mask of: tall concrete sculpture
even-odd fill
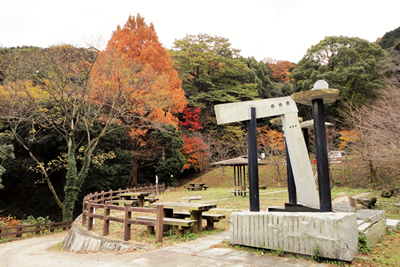
[[[290,97],[280,97],[282,98],[267,99],[241,102],[217,105],[215,107],[215,111],[218,124],[223,124],[242,121],[251,121],[251,109],[254,108],[255,118],[260,118],[276,116],[281,116],[283,126],[284,130],[295,182],[297,191],[298,200],[300,204],[310,208],[319,209],[319,201],[315,183],[313,179],[313,174],[306,147],[298,119],[298,111],[295,101]],[[252,182],[250,179],[250,189]],[[251,189],[249,194],[252,195]],[[248,172],[251,172],[250,167]]]
[[[257,210],[250,209],[251,212],[231,212],[231,223],[230,240],[231,244],[279,250],[306,255],[313,255],[315,249],[319,250],[321,257],[351,261],[358,252],[358,240],[357,219],[355,213],[337,213],[331,212],[330,188],[327,156],[326,151],[325,127],[322,104],[335,102],[340,91],[333,89],[329,89],[326,82],[319,82],[314,85],[315,90],[288,97],[234,103],[215,106],[218,124],[240,121],[248,121],[249,129],[253,132],[248,135],[249,145],[249,161],[250,161],[250,154],[254,154],[254,150],[250,148],[257,145],[254,130],[256,118],[280,116],[282,120],[290,163],[292,168],[298,200],[301,205],[294,204],[294,211],[291,203],[286,203],[284,209],[277,208],[272,213],[269,207],[267,212],[252,212]],[[306,146],[298,119],[296,105],[292,97],[299,103],[306,104],[310,103],[313,107],[314,127],[316,138],[318,176],[320,199],[318,197]],[[252,180],[250,180],[250,188],[252,188]],[[258,170],[254,173],[258,177]],[[302,211],[316,211],[314,212],[300,212]],[[249,167],[249,176],[252,170]]]

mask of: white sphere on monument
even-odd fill
[[[317,81],[316,81],[312,89],[310,90],[321,89],[328,89],[329,87],[328,83],[324,80],[319,80]]]

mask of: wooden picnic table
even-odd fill
[[[188,182],[189,186],[186,186],[184,187],[190,191],[191,190],[200,190],[204,189],[205,190],[209,187],[204,183],[189,183]]]
[[[192,226],[191,231],[193,232],[202,231],[202,212],[205,212],[217,207],[216,204],[196,203],[190,203],[168,202],[157,202],[159,203],[154,203],[151,205],[163,205],[164,207],[164,217],[174,218],[173,217],[173,211],[174,209],[179,210],[185,210],[189,212],[190,214],[190,219],[192,220],[196,220],[197,224]]]
[[[197,186],[202,187],[206,184],[204,183],[189,183],[189,185],[193,186]]]
[[[122,193],[117,195],[120,196],[122,200],[132,200],[132,197],[137,197],[138,203],[138,207],[144,207],[145,199],[145,197],[151,194],[151,192],[131,192],[127,193]]]

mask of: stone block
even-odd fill
[[[400,228],[400,220],[386,219],[386,224],[387,228],[391,230],[396,230],[399,226]]]
[[[323,213],[299,212],[295,213],[281,212],[235,212],[231,214],[230,240],[232,244],[242,245],[277,250],[283,249],[285,252],[296,253],[306,255],[313,255],[313,248],[319,247],[321,257],[351,261],[358,252],[358,237],[357,222],[355,213]]]
[[[361,209],[363,210],[358,210],[356,211],[356,215],[358,220],[363,220],[366,222],[370,222],[374,223],[379,221],[383,219],[385,219],[386,215],[384,210],[377,210]]]
[[[353,200],[354,198],[356,202],[365,206],[368,208],[369,208],[375,204],[377,200],[373,193],[363,193],[355,196],[353,196]]]
[[[358,210],[365,209],[369,209],[367,207],[361,204],[357,203],[356,205],[356,209]]]
[[[355,201],[352,197],[348,196],[344,196],[336,198],[332,201],[332,207],[335,212],[337,211],[340,212],[355,212],[356,210],[355,205],[356,207]]]
[[[341,197],[349,196],[347,193],[343,192],[339,193],[338,193],[335,198],[335,199]]]
[[[382,190],[381,195],[381,197],[384,197],[389,198],[394,195],[394,190],[389,189],[387,190]]]
[[[369,227],[364,230],[359,232],[360,235],[362,235],[366,236],[367,242],[368,245],[373,246],[377,243],[378,243],[381,238],[386,234],[386,221],[387,220],[383,219],[379,221],[374,223],[371,223],[370,227]]]
[[[357,218],[357,225],[359,226],[364,223],[364,220],[358,220]]]
[[[369,223],[363,222],[362,224],[358,226],[358,230],[359,232],[363,232],[367,230],[367,229],[373,225],[373,223]]]

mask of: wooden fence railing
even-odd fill
[[[157,186],[154,185],[123,189],[97,192],[85,196],[83,200],[82,221],[83,226],[87,224],[88,231],[93,230],[93,219],[96,218],[103,220],[103,236],[109,235],[109,222],[112,221],[119,222],[124,224],[124,240],[126,241],[130,240],[131,234],[131,225],[134,224],[152,226],[156,226],[156,242],[162,242],[163,230],[163,206],[157,206],[157,208],[146,208],[132,207],[132,204],[126,204],[123,206],[112,205],[110,201],[121,198],[117,194],[131,192],[140,192],[163,193],[166,185],[162,184]],[[145,222],[132,219],[132,212],[151,213],[156,213],[156,222]],[[124,218],[120,218],[110,215],[110,210],[122,211],[125,213]],[[103,214],[96,214],[94,209],[104,209]]]
[[[121,198],[117,195],[121,193],[136,192],[150,192],[154,194],[158,193],[159,194],[164,193],[165,191],[165,186],[164,184],[157,185],[138,185],[138,187],[123,189],[105,191],[97,192],[89,194],[84,197],[84,201],[87,200],[91,200],[95,202],[96,203],[100,203],[104,205],[105,201],[110,201]]]
[[[110,201],[108,201],[104,204],[97,204],[92,201],[88,201],[84,202],[85,207],[83,214],[82,225],[85,225],[87,221],[87,230],[89,231],[93,230],[93,222],[94,218],[102,219],[103,223],[103,236],[107,236],[109,233],[109,226],[111,221],[119,222],[124,224],[124,241],[129,241],[131,238],[131,225],[134,224],[140,225],[155,226],[156,230],[156,242],[162,243],[163,237],[163,206],[161,205],[157,206],[157,208],[146,208],[132,207],[132,204],[128,203],[123,206],[112,205]],[[152,222],[140,221],[132,219],[132,212],[149,213],[156,213],[156,222]],[[122,211],[124,212],[124,218],[115,217],[110,215],[111,210]],[[95,209],[104,209],[103,214],[95,214]]]
[[[53,231],[57,229],[61,229],[65,230],[70,228],[72,223],[72,221],[64,221],[62,222],[53,222],[41,224],[25,225],[19,225],[12,227],[0,227],[0,237],[10,236],[11,235],[15,235],[17,238],[22,236],[22,234],[27,234],[29,233],[38,234],[42,233],[46,231],[55,232]]]

